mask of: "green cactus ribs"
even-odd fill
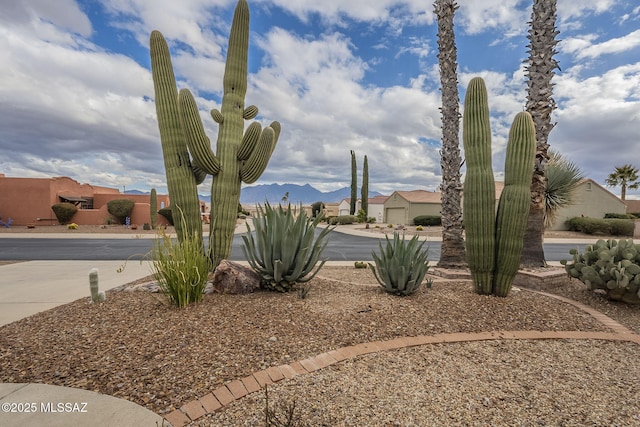
[[[463,213],[466,232],[466,244],[467,258],[476,293],[507,297],[518,269],[523,246],[523,241],[530,202],[530,186],[535,158],[535,128],[530,113],[522,112],[517,114],[510,131],[505,164],[505,185],[499,201],[497,216],[495,214],[495,186],[491,161],[491,136],[486,87],[482,78],[475,78],[470,81],[465,100],[465,109],[463,117],[463,139],[467,164],[467,171],[464,183]]]
[[[256,181],[264,171],[274,150],[281,131],[280,123],[274,121],[263,129],[259,122],[250,123],[245,132],[244,121],[255,118],[258,114],[258,108],[252,105],[245,107],[245,97],[247,90],[247,73],[250,15],[247,0],[239,0],[236,5],[230,32],[223,83],[223,96],[220,110],[211,110],[211,117],[219,126],[215,154],[205,131],[194,97],[186,88],[178,93],[166,41],[159,32],[154,31],[151,36],[151,53],[157,111],[171,203],[183,214],[190,235],[202,235],[202,231],[197,186],[209,174],[213,176],[211,194],[211,219],[209,241],[209,254],[215,268],[221,260],[229,257],[236,221],[242,181],[249,184]],[[179,239],[186,233],[176,225]]]

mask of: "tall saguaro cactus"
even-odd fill
[[[244,130],[244,120],[254,119],[258,113],[258,107],[251,105],[245,108],[245,97],[247,88],[249,29],[250,14],[247,0],[238,0],[234,13],[229,39],[223,83],[223,94],[221,110],[213,109],[210,116],[219,124],[219,130],[215,153],[211,150],[210,139],[206,136],[193,95],[186,89],[182,89],[176,99],[179,112],[178,123],[182,132],[178,132],[184,145],[184,151],[190,153],[192,162],[188,156],[182,161],[187,163],[196,177],[213,175],[211,194],[211,218],[209,242],[209,254],[212,259],[214,268],[230,254],[236,222],[242,182],[253,183],[261,176],[269,160],[277,142],[281,128],[279,122],[273,122],[263,129],[259,122],[254,122]],[[199,203],[195,203],[196,207],[199,219]],[[173,88],[175,82],[171,73]]]
[[[467,172],[464,185],[464,218],[467,235],[466,241],[468,262],[476,292],[480,294],[492,294],[503,297],[507,296],[518,269],[522,250],[530,203],[530,184],[533,174],[536,141],[534,124],[530,114],[526,112],[517,113],[510,131],[505,164],[505,186],[501,195],[496,218],[495,211],[495,187],[491,162],[491,149],[488,106],[486,88],[481,78],[475,78],[470,81],[465,100],[465,109],[463,117],[463,136],[467,162]]]
[[[530,205],[530,186],[534,168],[536,141],[535,125],[531,116],[528,112],[521,112],[516,115],[510,130],[505,163],[505,185],[500,200],[497,214],[496,231],[496,254],[493,291],[494,295],[504,297],[508,295],[514,278],[519,268]]]
[[[487,91],[483,78],[476,77],[471,80],[468,86],[464,104],[463,127],[463,139],[467,168],[464,183],[463,214],[466,234],[466,245],[467,261],[471,272],[476,293],[487,295],[491,294],[493,276],[495,245],[495,185],[492,167],[491,148],[491,134]]]
[[[202,237],[202,227],[197,189],[197,185],[204,180],[206,174],[192,166],[184,133],[182,132],[180,115],[178,105],[178,92],[167,43],[161,33],[153,30],[150,37],[150,48],[152,75],[154,84],[155,101],[167,182],[173,215],[176,219],[175,224],[177,236],[180,241],[189,236],[197,236]]]

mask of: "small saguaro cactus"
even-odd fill
[[[157,192],[155,188],[151,188],[150,199],[150,218],[151,224],[150,224],[152,229],[156,229],[157,225],[157,218],[158,212],[157,201],[158,203],[157,196]]]
[[[90,270],[89,275],[91,302],[94,303],[102,302],[106,300],[106,295],[104,292],[100,292],[99,290],[98,269],[94,268]]]

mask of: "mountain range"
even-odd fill
[[[264,184],[246,187],[242,188],[240,202],[247,205],[263,204],[266,200],[273,205],[282,202],[284,197],[287,196],[287,201],[293,204],[297,204],[301,203],[305,205],[320,201],[327,203],[338,203],[342,200],[351,196],[351,192],[350,187],[346,187],[336,190],[328,192],[323,192],[308,184],[303,185],[291,184],[277,184]],[[200,195],[200,199],[205,202],[210,202],[210,195]],[[131,194],[149,194],[134,190],[128,190],[124,193]],[[381,195],[381,193],[375,192],[369,192],[369,198]],[[360,198],[360,188],[357,193]]]

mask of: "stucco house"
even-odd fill
[[[350,203],[351,199],[350,198],[346,198],[342,200],[341,200],[338,206],[338,214],[339,216],[348,215],[350,214]],[[361,208],[361,200],[358,198],[356,201],[356,206],[355,210],[354,215],[357,215],[357,213]]]
[[[5,222],[12,218],[12,225],[54,225],[58,223],[55,215],[51,208],[54,204],[68,202],[76,205],[79,209],[71,220],[80,225],[99,225],[106,224],[111,216],[107,210],[107,203],[112,200],[119,199],[128,199],[135,202],[134,208],[131,215],[131,224],[139,224],[150,223],[150,196],[142,194],[129,194],[121,193],[118,189],[87,184],[82,184],[68,177],[38,178],[24,178],[10,177],[0,174],[0,215]],[[169,206],[169,196],[157,194],[158,208]],[[168,223],[162,216],[158,216],[158,224]]]
[[[388,196],[380,195],[382,196],[378,196],[372,197],[368,199],[368,217],[376,219],[376,223],[384,223],[384,204],[388,198]]]
[[[627,213],[627,205],[622,200],[602,186],[591,179],[582,179],[578,185],[574,194],[574,204],[561,209],[558,214],[556,221],[550,230],[567,230],[566,221],[571,218],[583,216],[585,217],[602,218],[608,213],[624,214]]]
[[[384,222],[396,225],[399,224],[412,225],[415,217],[421,215],[441,216],[441,192],[432,192],[424,190],[414,190],[412,191],[395,191],[388,197],[384,203]]]

